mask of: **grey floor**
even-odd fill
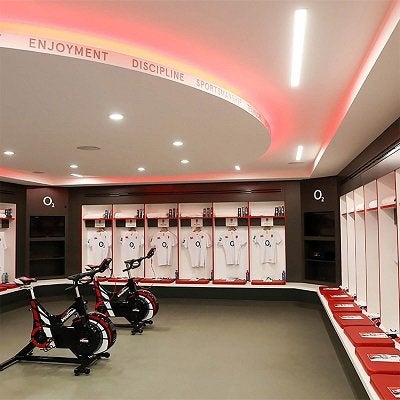
[[[354,389],[344,371],[327,332],[318,307],[289,302],[192,299],[160,299],[160,313],[155,317],[153,326],[147,328],[143,335],[132,336],[128,329],[119,329],[117,341],[110,351],[111,359],[98,361],[91,369],[91,375],[74,377],[72,365],[18,363],[0,373],[0,399],[159,399],[322,399],[355,399]],[[30,312],[25,307],[0,314],[0,362],[13,355],[28,342],[32,325]],[[58,313],[66,303],[61,301],[43,303],[51,312]],[[48,355],[72,355],[69,350],[51,350]],[[35,354],[44,354],[35,349]]]

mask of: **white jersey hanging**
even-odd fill
[[[88,242],[87,240],[88,248],[88,264],[99,265],[104,259],[108,257],[111,245],[111,233],[106,231],[95,231],[97,232],[92,232],[88,234]]]
[[[217,245],[222,246],[225,252],[226,262],[227,265],[239,265],[240,261],[240,256],[242,247],[246,245],[247,242],[239,232],[235,231],[227,231],[221,235],[218,239]]]
[[[272,229],[270,230],[263,230],[255,234],[252,239],[254,243],[260,246],[260,259],[261,263],[277,263],[277,244],[281,243],[282,239],[278,232]]]
[[[120,239],[121,249],[121,253],[122,261],[130,260],[132,259],[136,259],[140,257],[140,248],[144,243],[144,238],[142,233],[137,231],[126,231],[121,235]]]
[[[211,243],[210,236],[205,232],[199,231],[195,231],[187,235],[182,242],[183,247],[187,248],[189,250],[189,254],[191,261],[192,267],[206,267],[207,252],[207,248],[211,247]]]
[[[155,233],[152,238],[150,243],[151,247],[156,247],[156,252],[158,263],[158,265],[171,265],[172,247],[177,245],[177,236],[169,231],[160,231]]]
[[[0,273],[4,273],[5,271],[5,261],[4,263],[5,255],[5,251],[7,248],[4,232],[0,232]]]

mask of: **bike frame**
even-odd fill
[[[24,277],[14,280],[21,288],[30,291],[31,298],[30,303],[33,319],[33,325],[30,342],[14,356],[0,364],[0,371],[4,370],[10,366],[21,361],[34,362],[80,364],[74,370],[74,375],[89,374],[91,365],[101,358],[107,358],[111,355],[105,351],[115,343],[116,333],[113,323],[105,316],[97,312],[87,313],[85,302],[80,293],[79,286],[84,278],[89,278],[89,284],[98,272],[104,272],[109,266],[111,259],[104,259],[100,265],[91,271],[74,275],[67,277],[74,282],[72,287],[75,291],[75,301],[60,314],[50,314],[36,298],[32,284],[37,279]],[[36,347],[46,352],[54,348],[69,348],[76,357],[54,357],[31,355]],[[73,316],[75,317],[70,326],[63,325]]]
[[[102,286],[97,278],[93,279],[96,301],[95,309],[110,317],[125,317],[130,323],[130,325],[115,325],[121,327],[132,327],[132,334],[143,332],[143,326],[152,323],[151,319],[157,311],[154,296],[149,292],[139,287],[131,273],[131,270],[140,266],[141,262],[146,258],[151,258],[154,254],[155,249],[151,249],[146,256],[136,259],[125,261],[127,267],[124,271],[128,272],[128,280],[124,286],[119,290],[109,291]],[[140,300],[147,308],[146,314],[139,317],[142,310],[135,309],[135,301]],[[133,317],[136,311],[137,317]],[[152,300],[148,299],[151,294]]]
[[[50,346],[51,340],[52,342],[61,328],[65,327],[64,323],[68,321],[73,316],[77,316],[82,319],[87,323],[88,318],[85,303],[80,293],[78,284],[74,284],[75,296],[75,301],[60,314],[50,314],[45,308],[36,298],[33,286],[31,285],[21,287],[21,289],[29,290],[31,297],[30,303],[33,319],[32,339],[36,347],[43,348]],[[35,342],[34,337],[34,333],[42,329],[49,341],[42,343]],[[55,347],[59,347],[56,342]]]

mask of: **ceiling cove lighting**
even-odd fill
[[[173,145],[177,147],[179,147],[183,145],[183,142],[179,140],[177,140],[173,142]]]
[[[118,113],[112,113],[110,114],[109,115],[109,119],[110,119],[114,121],[119,121],[125,118],[124,117],[122,114]]]
[[[299,9],[295,11],[294,20],[292,52],[291,79],[291,87],[298,87],[300,83],[300,78],[302,65],[304,45],[305,32],[306,28],[307,14],[307,9]]]
[[[9,156],[11,156],[15,154],[13,151],[9,150],[5,151],[4,150],[3,154]]]
[[[297,149],[296,156],[296,161],[300,161],[301,160],[304,147],[301,145],[299,145]]]

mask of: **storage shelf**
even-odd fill
[[[63,256],[59,256],[57,257],[32,257],[31,256],[30,261],[41,261],[58,260],[63,260],[66,258]]]
[[[28,237],[29,245],[29,256],[28,260],[29,266],[29,273],[31,276],[42,277],[56,276],[57,277],[64,276],[65,272],[65,245],[66,241],[65,234],[65,216],[30,216],[30,236]]]
[[[394,204],[381,205],[380,208],[383,209],[391,209],[396,207],[396,203],[392,203]]]
[[[304,240],[307,241],[330,241],[334,242],[335,241],[335,237],[333,236],[304,236]]]
[[[137,217],[115,217],[117,218],[112,218],[117,221],[122,220],[135,220],[139,221],[140,220],[144,220],[144,219],[142,216],[141,218]]]
[[[30,242],[55,242],[59,241],[60,242],[65,241],[65,237],[56,237],[46,236],[48,237],[33,238],[29,238]]]

